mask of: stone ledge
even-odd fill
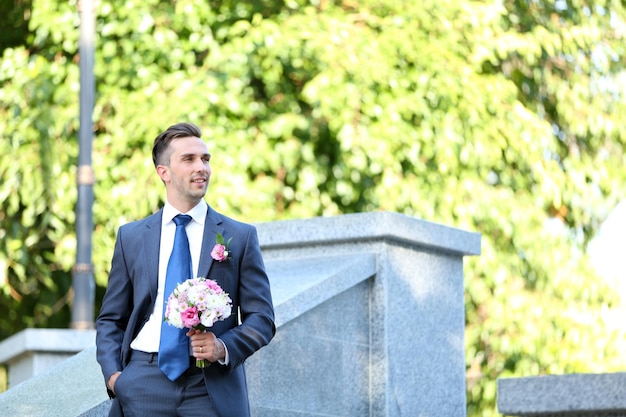
[[[11,363],[13,360],[26,352],[49,352],[74,354],[81,351],[95,343],[95,330],[55,329],[40,329],[33,328],[26,329],[0,342],[0,363]]]
[[[498,379],[497,384],[497,407],[499,413],[509,416],[590,416],[598,417],[603,416],[626,416],[626,373],[611,373],[607,374],[580,374],[550,375],[534,377]]]
[[[332,256],[266,261],[266,267],[272,288],[272,295],[274,304],[276,326],[279,327],[298,316],[330,299],[340,293],[375,275],[377,266],[375,254],[363,253],[358,253],[347,256]]]
[[[95,355],[96,347],[92,345],[91,347],[65,360],[42,373],[19,384],[0,395],[0,416],[35,416],[60,417],[77,416],[88,411],[96,405],[106,401],[107,397],[104,380]]]
[[[335,243],[346,242],[381,240],[395,241],[412,246],[429,248],[456,255],[480,255],[481,249],[481,237],[479,233],[463,231],[459,229],[393,212],[367,212],[328,217],[319,217],[303,220],[288,220],[276,222],[256,224],[262,249],[278,249],[286,247],[298,247],[314,245],[331,245]]]

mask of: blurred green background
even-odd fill
[[[117,227],[159,209],[165,195],[149,156],[156,133],[181,120],[199,124],[212,152],[213,179],[206,199],[213,207],[243,221],[257,222],[382,210],[394,211],[482,234],[482,256],[466,259],[466,345],[468,416],[494,416],[497,377],[624,370],[626,345],[625,313],[618,275],[600,275],[590,261],[589,246],[602,223],[626,194],[625,148],[626,144],[626,13],[624,1],[540,0],[471,1],[467,0],[171,0],[100,0],[96,2],[96,102],[94,112],[93,166],[96,174],[93,236],[97,310],[105,287]],[[69,327],[75,242],[76,167],[78,154],[79,74],[79,25],[78,0],[0,0],[0,340],[28,327]]]

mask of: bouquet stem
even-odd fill
[[[210,366],[210,362],[208,360],[204,359],[196,359],[196,367],[199,368],[205,368]]]

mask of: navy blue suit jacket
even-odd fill
[[[233,313],[228,319],[216,323],[211,330],[225,343],[229,354],[229,363],[226,367],[215,363],[203,370],[208,393],[220,417],[244,417],[250,415],[243,362],[251,355],[269,342],[275,333],[274,314],[269,282],[261,255],[256,228],[250,225],[233,220],[216,212],[208,207],[198,271],[198,275],[215,280],[230,296],[233,302]],[[106,382],[113,373],[123,370],[130,358],[130,344],[148,319],[153,309],[157,292],[162,210],[148,217],[122,226],[118,231],[107,288],[96,324],[97,359],[101,367]],[[210,255],[217,233],[221,233],[226,241],[232,238],[229,248],[232,258],[223,262],[214,261]],[[114,399],[111,415],[124,415]],[[239,325],[237,311],[242,318]]]

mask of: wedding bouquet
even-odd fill
[[[186,328],[203,331],[211,327],[218,321],[226,319],[231,315],[232,301],[228,293],[224,292],[217,282],[203,277],[195,277],[179,283],[167,300],[166,309],[164,319],[168,324],[180,329]],[[210,364],[207,360],[196,359],[196,367],[203,368]]]

